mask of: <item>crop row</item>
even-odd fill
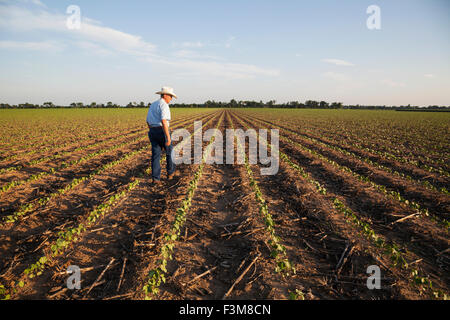
[[[34,160],[32,160],[25,164],[21,165],[13,166],[1,169],[0,174],[21,170],[25,166],[32,166],[44,162],[53,160],[58,159],[76,152],[82,151],[88,148],[93,148],[107,143],[115,140],[119,137],[121,138],[125,135],[119,135],[99,141],[93,144],[89,144],[82,146],[78,147],[75,149],[63,152],[49,156],[42,157]],[[134,132],[129,136],[142,135],[143,131],[138,132]]]
[[[425,288],[431,290],[433,297],[447,299],[448,295],[440,290],[434,290],[433,292],[432,282],[428,277],[419,275],[419,271],[407,263],[404,253],[408,251],[406,249],[390,241],[389,242],[381,236],[375,233],[375,232],[370,224],[362,220],[337,197],[333,196],[334,197],[325,197],[332,205],[336,211],[344,215],[346,219],[346,221],[356,226],[363,235],[376,246],[383,249],[384,253],[388,255],[394,266],[399,266],[410,273],[411,281],[415,284],[427,287]],[[320,184],[317,180],[313,179],[307,171],[297,163],[293,162],[285,153],[279,151],[280,158],[293,169],[303,178],[313,186],[319,194],[326,196],[327,192],[326,188]]]
[[[420,185],[431,191],[439,192],[446,195],[450,195],[450,192],[444,187],[439,188],[434,185],[426,180],[417,180],[406,174],[402,172],[398,172],[389,167],[383,165],[366,157],[363,157],[337,146],[325,143],[317,139],[308,136],[302,135],[295,131],[291,129],[286,127],[282,127],[267,121],[263,121],[258,119],[257,121],[261,123],[265,123],[273,125],[281,129],[300,137],[300,138],[308,140],[315,145],[320,145],[326,148],[334,150],[342,154],[359,160],[379,169],[407,180],[415,184]]]
[[[280,139],[301,149],[307,152],[313,156],[317,158],[330,164],[341,171],[347,172],[351,174],[360,181],[367,183],[372,187],[385,196],[398,202],[402,205],[406,206],[414,210],[418,213],[423,217],[428,217],[446,228],[450,227],[450,222],[443,218],[439,217],[435,215],[430,215],[428,209],[422,208],[420,204],[414,201],[407,199],[398,192],[394,190],[389,190],[383,185],[378,184],[372,181],[370,177],[359,174],[353,171],[349,168],[334,161],[326,157],[322,154],[305,146],[286,137],[280,135]]]
[[[52,168],[48,171],[43,171],[32,175],[26,179],[20,180],[14,180],[0,187],[0,194],[8,191],[18,186],[31,182],[36,181],[44,177],[62,170],[72,166],[78,165],[87,161],[97,156],[107,153],[125,146],[130,144],[139,143],[143,142],[145,138],[139,137],[130,141],[126,141],[122,143],[106,148],[101,149],[88,154],[78,159],[62,163],[56,168]]]
[[[142,147],[137,150],[134,150],[126,154],[120,158],[107,163],[91,172],[89,175],[78,178],[74,178],[71,182],[64,187],[59,189],[52,193],[36,200],[35,203],[30,202],[23,205],[16,211],[10,215],[3,217],[3,223],[7,224],[16,222],[23,216],[30,212],[46,205],[51,200],[63,195],[77,186],[84,182],[88,181],[92,179],[96,176],[109,169],[120,164],[125,161],[132,158],[137,155],[150,148],[148,144],[147,146]]]
[[[419,275],[419,271],[408,264],[403,252],[407,253],[407,250],[391,241],[388,241],[380,235],[376,234],[371,225],[361,219],[337,197],[333,197],[331,200],[327,199],[332,204],[336,211],[344,215],[347,222],[352,224],[357,227],[362,235],[376,246],[384,250],[384,252],[392,262],[394,267],[399,266],[409,272],[411,277],[411,281],[415,284],[426,286],[428,289],[432,289],[432,281],[426,276]],[[316,188],[317,192],[323,195],[327,194],[326,188],[320,185],[320,183],[312,178],[308,172],[306,172],[304,168],[295,163],[284,153],[280,151],[280,158],[303,177],[307,181]],[[440,290],[432,291],[433,297],[447,299],[447,295]]]
[[[84,156],[78,159],[67,162],[64,162],[56,168],[52,168],[48,171],[44,171],[36,174],[31,175],[29,178],[21,180],[14,180],[0,187],[0,194],[1,194],[15,187],[31,182],[36,181],[44,177],[57,172],[66,168],[80,164],[86,162],[91,159],[95,157],[112,151],[120,148],[127,145],[136,143],[140,143],[149,138],[145,137],[138,137],[131,141],[127,141],[120,144],[117,144],[110,147],[95,151]],[[191,120],[187,120],[182,122],[185,123]]]
[[[23,287],[28,279],[31,279],[42,274],[45,268],[51,263],[52,259],[62,254],[67,247],[81,238],[82,233],[94,225],[96,221],[107,213],[122,199],[131,191],[139,185],[140,181],[137,179],[128,184],[125,189],[112,195],[108,200],[98,206],[89,213],[86,219],[75,227],[68,228],[58,233],[58,238],[44,249],[44,255],[25,269],[21,277],[16,281],[12,281],[8,289],[4,285],[0,285],[0,294],[1,296],[3,290],[3,297],[0,296],[0,298],[6,299],[10,299],[13,294],[17,293],[17,288]],[[141,177],[145,172],[141,172]]]
[[[367,146],[368,144],[359,143],[352,140],[353,141],[348,141],[348,144],[356,149],[383,157],[384,159],[388,159],[392,161],[396,161],[407,164],[412,165],[432,173],[437,173],[441,175],[449,177],[450,173],[441,167],[436,163],[436,167],[423,163],[421,163],[428,159],[424,159],[414,160],[406,158],[401,154],[396,155],[390,152],[383,150],[378,150]],[[319,138],[317,136],[317,134],[309,134],[303,133],[302,135],[310,138],[317,139],[323,139],[323,137]],[[260,121],[265,121],[261,118],[251,117]],[[341,143],[341,146],[345,148],[345,144]],[[294,133],[299,134],[298,131]],[[269,123],[276,125],[272,122]]]
[[[445,155],[446,145],[437,141],[430,141],[429,137],[424,136],[424,131],[420,130],[419,134],[412,134],[410,128],[403,129],[404,134],[401,136],[395,136],[390,128],[386,129],[383,136],[381,133],[379,127],[370,135],[363,138],[360,134],[352,132],[348,127],[341,128],[334,126],[331,132],[331,137],[338,135],[344,138],[344,139],[354,141],[364,147],[371,148],[377,148],[381,151],[389,151],[389,153],[404,157],[411,157],[424,162],[430,162],[438,167],[441,165],[445,165],[445,161],[442,159]],[[322,133],[326,133],[330,134],[330,131],[324,130],[322,126],[311,130],[318,130]],[[396,141],[400,141],[408,143],[407,147],[402,144],[395,143]],[[345,134],[336,132],[337,131],[345,131]],[[377,141],[381,142],[381,145],[376,144]],[[439,151],[430,150],[432,148]],[[435,158],[430,158],[431,154]],[[370,130],[365,131],[370,133]]]
[[[49,201],[68,192],[80,184],[94,178],[106,170],[118,165],[123,162],[136,156],[150,147],[151,146],[147,145],[136,150],[134,150],[124,155],[120,158],[116,160],[111,161],[96,169],[86,176],[78,178],[74,178],[71,182],[64,187],[57,190],[56,191],[37,200],[33,204],[32,202],[24,204],[16,211],[12,214],[4,217],[3,220],[4,223],[12,223],[16,221],[21,217],[33,210],[35,210],[39,207],[45,206]],[[185,124],[185,120],[177,125],[174,125],[173,128],[179,127]]]
[[[408,158],[401,154],[393,154],[391,151],[392,149],[389,149],[390,151],[382,150],[377,150],[372,147],[368,147],[367,144],[360,143],[356,142],[351,142],[351,146],[367,152],[381,156],[387,159],[400,162],[406,164],[413,165],[421,169],[432,173],[436,173],[446,177],[450,177],[450,172],[440,166],[446,162],[442,161],[437,161],[428,157],[417,155],[413,156],[417,159],[412,159]],[[426,152],[425,150],[422,152]]]
[[[3,136],[10,141],[13,149],[24,151],[25,148],[40,149],[83,140],[131,130],[131,128],[138,129],[146,126],[143,121],[135,121],[145,116],[142,111],[124,110],[104,110],[100,111],[94,110],[30,110],[26,111],[12,110],[5,113],[5,117],[0,125],[7,134]],[[140,122],[141,126],[137,126]]]
[[[72,150],[62,152],[49,156],[42,157],[34,160],[29,161],[27,164],[19,165],[0,169],[0,174],[14,171],[22,169],[25,165],[30,166],[38,164],[43,162],[57,159],[61,158],[66,155],[84,150],[88,148],[92,148],[124,137],[125,136],[139,135],[140,134],[142,135],[145,130],[136,128],[134,128],[127,133],[107,137],[107,135],[100,137],[97,136],[97,139],[101,138],[99,141],[93,144],[88,144],[80,146]],[[56,148],[46,147],[48,148],[41,149],[37,148],[29,153],[31,153],[48,151]],[[186,122],[190,120],[195,119],[195,116],[189,119],[185,119],[178,121],[173,121],[176,123],[181,121]],[[84,141],[81,137],[77,137],[77,145]],[[58,149],[66,147],[69,143],[66,143],[57,147]]]
[[[436,125],[436,122],[425,125],[422,120],[420,124],[408,122],[400,124],[384,119],[381,122],[371,117],[370,120],[359,118],[354,121],[341,121],[335,118],[330,123],[330,118],[326,121],[321,121],[317,119],[314,121],[305,121],[301,122],[302,130],[312,132],[322,137],[326,135],[332,139],[341,141],[345,140],[360,143],[366,147],[378,149],[380,151],[387,151],[403,157],[412,157],[421,161],[433,163],[438,166],[446,163],[443,159],[446,157],[448,146],[441,137],[435,135],[435,131],[442,132]],[[389,114],[389,120],[395,120],[395,115]],[[286,122],[299,125],[295,123],[286,118]],[[439,158],[430,158],[431,154]],[[434,132],[430,130],[430,126],[434,128]],[[444,121],[440,127],[445,127]]]
[[[193,178],[189,183],[189,185],[186,198],[182,202],[182,204],[176,211],[175,219],[169,232],[164,234],[164,241],[160,250],[160,258],[157,262],[157,267],[149,271],[146,281],[143,287],[143,290],[145,295],[145,299],[148,300],[159,293],[159,288],[162,283],[166,281],[165,275],[167,272],[166,266],[168,261],[172,259],[172,255],[176,242],[179,238],[182,226],[183,226],[186,220],[186,216],[191,206],[194,195],[203,172],[204,167],[215,138],[214,135],[210,140],[208,146],[203,154],[201,163],[194,174]],[[223,119],[223,114],[222,114],[216,126],[216,130],[219,127]]]
[[[239,139],[237,139],[239,152],[244,156],[244,163],[249,180],[255,196],[256,201],[259,207],[259,212],[262,218],[270,238],[268,242],[272,249],[271,256],[276,260],[276,265],[275,272],[288,275],[291,271],[294,275],[296,272],[295,267],[291,263],[287,257],[286,250],[279,236],[276,235],[275,228],[275,223],[273,220],[272,216],[269,212],[267,203],[264,198],[257,182],[254,177],[253,172],[249,163],[248,158],[245,153],[245,146],[241,146]],[[237,118],[237,121],[244,127],[248,127]],[[233,126],[232,121],[227,113],[231,126]]]
[[[50,146],[41,147],[35,143],[30,144],[33,150],[8,156],[2,159],[1,161],[5,161],[14,159],[18,157],[22,157],[37,153],[42,153],[54,150],[68,147],[72,147],[79,144],[84,142],[89,139],[92,139],[92,133],[95,129],[96,134],[97,132],[95,139],[103,141],[112,140],[118,137],[122,137],[129,134],[139,131],[145,127],[143,126],[135,126],[135,123],[133,126],[125,128],[120,127],[109,127],[104,130],[106,132],[101,132],[97,127],[86,130],[83,128],[87,133],[83,134],[77,131],[76,135],[72,134],[69,134],[65,131],[62,144],[55,144],[54,138],[52,141],[52,145]],[[111,135],[111,132],[122,132],[125,130],[129,131],[127,133],[118,135],[117,134]],[[188,119],[194,119],[198,115],[193,115],[195,116],[185,118],[181,121],[185,121]],[[174,123],[182,120],[177,119],[172,122]],[[40,139],[42,139],[42,131],[39,134]],[[46,160],[40,161],[38,158],[38,163]]]
[[[11,282],[9,287],[7,289],[4,285],[0,285],[0,299],[10,299],[13,294],[17,293],[17,290],[25,285],[26,281],[42,274],[45,269],[52,261],[56,257],[60,255],[72,244],[81,239],[82,235],[89,228],[95,225],[96,221],[102,218],[105,214],[109,213],[112,209],[119,201],[127,196],[129,192],[135,189],[140,183],[139,178],[144,176],[148,169],[147,169],[137,174],[137,177],[125,187],[111,196],[108,200],[97,206],[93,210],[89,212],[86,218],[75,227],[70,227],[58,233],[58,238],[43,249],[44,255],[42,256],[26,268],[18,280]],[[213,119],[211,118],[207,123]],[[183,141],[182,144],[186,142],[187,141]]]
[[[328,197],[327,200],[332,204],[336,211],[344,215],[347,222],[352,224],[358,228],[361,234],[372,243],[376,246],[384,250],[384,253],[388,255],[394,266],[398,266],[410,272],[411,280],[413,283],[427,286],[427,289],[432,289],[432,283],[429,277],[419,275],[419,271],[408,264],[403,252],[407,252],[407,250],[391,241],[389,242],[380,235],[376,234],[371,225],[361,219],[337,197],[333,196],[331,200]],[[327,191],[325,187],[321,186],[319,182],[313,179],[305,169],[294,162],[284,153],[280,151],[280,158],[303,177],[307,181],[316,188],[317,192],[323,195],[327,195]],[[433,291],[433,296],[437,298],[440,297],[447,298],[446,294],[439,290],[437,291]]]
[[[78,133],[74,137],[70,138],[66,137],[60,138],[64,141],[62,143],[58,143],[58,141],[52,140],[52,145],[38,144],[34,142],[29,145],[21,145],[22,151],[32,147],[32,150],[14,154],[5,157],[0,161],[7,161],[15,159],[21,157],[32,155],[38,153],[42,153],[61,148],[69,147],[75,144],[78,145],[82,142],[92,138],[92,131],[84,134]],[[95,137],[103,139],[113,139],[121,135],[110,136],[111,128],[110,128],[105,132],[101,132]],[[132,127],[130,131],[136,131],[140,126],[136,127]],[[38,134],[38,139],[42,139],[42,133]]]

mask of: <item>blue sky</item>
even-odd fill
[[[113,102],[123,104],[133,101],[150,102],[158,97],[154,94],[163,84],[174,87],[181,103],[231,100],[274,100],[278,102],[314,100],[337,101],[349,104],[392,105],[450,105],[450,2],[446,0],[371,0],[265,1],[261,0],[187,1],[26,0],[0,0],[0,102],[14,103],[52,101],[57,104],[68,104],[72,102],[97,103]],[[81,30],[72,30],[66,27],[68,5],[77,5],[81,10]],[[370,30],[365,23],[370,15],[366,11],[371,4],[380,7],[381,30]]]

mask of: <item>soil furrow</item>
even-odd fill
[[[194,170],[193,166],[180,165],[174,178],[170,181],[164,181],[162,185],[156,186],[151,184],[148,176],[143,178],[139,186],[135,189],[111,212],[96,225],[92,230],[87,230],[85,237],[62,256],[58,257],[47,271],[30,285],[25,287],[21,298],[33,299],[37,298],[94,299],[113,297],[120,294],[129,293],[135,294],[135,288],[139,283],[139,275],[151,253],[152,245],[148,242],[157,241],[159,224],[164,223],[164,216],[168,214],[167,205],[178,193],[178,188],[185,183]],[[64,282],[68,275],[63,272],[70,265],[77,265],[81,268],[97,266],[104,266],[100,268],[95,268],[82,273],[82,289],[78,291],[67,290]],[[109,262],[112,257],[118,261],[105,274],[103,281],[89,291],[89,287],[93,284],[103,269]],[[117,290],[123,266],[125,265],[125,269],[121,284],[121,290]],[[144,167],[148,167],[150,154],[147,154],[147,161]],[[168,189],[174,191],[167,194]],[[163,166],[162,176],[165,171]]]
[[[422,186],[418,182],[415,184],[410,181],[398,177],[377,168],[371,166],[358,159],[341,154],[334,150],[315,144],[303,139],[299,136],[283,130],[282,135],[287,138],[311,149],[319,153],[323,156],[341,165],[349,168],[354,172],[363,176],[379,185],[386,187],[387,190],[393,190],[399,193],[410,201],[418,202],[421,207],[426,209],[432,214],[444,219],[448,219],[448,214],[450,211],[450,197],[446,194],[435,191],[431,191]],[[248,117],[246,120],[251,122]]]
[[[221,164],[205,165],[202,178],[199,182],[185,226],[182,231],[182,241],[177,244],[173,254],[174,258],[168,265],[168,270],[171,275],[167,284],[161,287],[160,299],[221,299],[229,290],[238,275],[258,252],[262,244],[256,235],[261,233],[261,224],[258,225],[254,215],[245,204],[246,200],[239,200],[250,191],[243,188],[241,181],[242,176],[240,166]],[[246,281],[242,281],[229,295],[230,298],[248,299],[255,298],[264,298],[268,288],[261,288],[260,281],[251,281],[245,285]],[[261,259],[252,271],[252,279],[256,280],[260,277],[259,266]],[[225,133],[226,122],[218,129]],[[206,273],[204,277],[194,277]],[[224,155],[226,142],[223,143]]]
[[[140,148],[148,143],[147,139],[143,133],[143,137],[130,144],[125,144],[122,148],[116,149],[113,144],[113,150],[94,157],[85,163],[77,164],[73,167],[71,166],[52,175],[49,175],[41,179],[35,180],[31,185],[25,184],[19,188],[15,188],[13,192],[11,191],[6,194],[2,194],[0,205],[0,210],[2,217],[11,214],[19,208],[21,204],[37,199],[41,198],[47,194],[51,193],[52,190],[56,190],[67,184],[74,176],[80,178],[80,177],[89,175],[95,169],[117,158],[131,150],[135,150]],[[210,117],[204,117],[202,118],[196,118],[204,120],[210,119]],[[176,124],[175,126],[181,125],[188,122],[180,122],[180,124]]]
[[[346,151],[354,153],[362,158],[366,158],[379,163],[401,173],[404,173],[412,177],[417,180],[423,179],[440,187],[448,187],[449,183],[449,179],[436,173],[435,173],[424,170],[412,165],[403,163],[386,158],[355,147],[338,142],[336,140],[326,139],[320,136],[310,134],[302,131],[289,125],[279,123],[279,121],[261,119],[259,118],[254,118],[254,119],[270,124],[274,124],[286,130],[290,130],[300,136],[316,139],[321,142],[331,146],[338,147]]]
[[[424,273],[432,276],[435,283],[439,283],[444,288],[448,286],[448,277],[442,277],[442,273],[448,273],[449,268],[448,257],[436,254],[448,249],[448,238],[445,232],[430,221],[419,218],[412,218],[400,223],[389,225],[394,221],[411,213],[391,201],[386,201],[382,195],[367,188],[364,183],[356,180],[347,173],[338,171],[329,164],[324,163],[298,148],[280,142],[280,150],[289,155],[310,173],[312,177],[321,183],[329,193],[341,196],[346,200],[345,204],[354,211],[358,212],[371,222],[375,231],[394,241],[403,245],[409,250],[408,255],[411,256],[412,261],[421,259],[420,266],[424,271]]]
[[[87,147],[87,149],[77,150],[75,152],[68,154],[65,158],[59,159],[51,159],[53,160],[50,164],[46,162],[39,163],[35,165],[23,168],[19,171],[8,172],[0,176],[2,186],[6,185],[14,181],[25,181],[34,175],[44,172],[48,172],[49,168],[58,171],[65,168],[67,163],[70,163],[85,156],[90,153],[94,153],[98,150],[102,150],[115,145],[128,141],[134,141],[136,137],[145,136],[146,130],[138,130],[140,131],[129,134],[124,134],[120,135],[115,138],[106,140],[105,143],[95,144]],[[177,122],[173,124],[179,123]]]
[[[381,252],[361,236],[355,233],[355,229],[345,223],[343,217],[338,217],[325,196],[318,194],[316,190],[300,177],[288,166],[281,161],[279,171],[276,175],[260,176],[259,166],[255,166],[253,171],[276,224],[279,235],[286,247],[290,259],[296,266],[297,274],[292,276],[293,279],[302,279],[304,283],[299,283],[298,287],[291,286],[290,293],[297,289],[308,294],[308,298],[345,299],[403,299],[407,296],[417,298],[418,294],[413,291],[404,279],[404,273],[394,268],[387,268],[382,266],[390,262],[380,256]],[[366,284],[367,276],[367,266],[378,265],[383,269],[382,286],[381,290],[369,290]],[[340,269],[336,269],[342,255],[349,246],[353,249],[347,257],[348,261]]]
[[[136,173],[149,165],[150,152],[146,152],[136,157],[125,161],[124,163],[109,169],[97,176],[88,183],[84,183],[73,190],[44,207],[39,209],[37,214],[19,224],[13,225],[1,232],[1,244],[2,256],[6,258],[2,262],[7,263],[7,256],[12,255],[22,257],[22,252],[34,252],[39,245],[44,241],[48,242],[57,235],[52,230],[74,224],[82,217],[93,207],[98,204],[103,202],[108,196],[127,183],[134,177]],[[23,259],[30,259],[30,257],[24,255]],[[17,243],[17,247],[13,246]]]

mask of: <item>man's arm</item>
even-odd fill
[[[150,131],[151,126],[150,128],[150,125],[149,120],[150,110],[150,106],[152,105],[150,105],[148,110],[146,119],[146,123]]]
[[[160,122],[162,122],[163,129],[166,139],[166,146],[169,146],[171,143],[171,139],[169,131],[168,121],[165,119],[164,119]]]
[[[161,121],[163,128],[164,133],[166,138],[166,146],[168,146],[171,144],[171,140],[169,130],[169,121],[171,117],[170,116],[170,110],[168,105],[164,100],[160,100],[162,101],[161,108]]]

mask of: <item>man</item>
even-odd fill
[[[165,149],[166,153],[166,166],[169,180],[173,177],[175,169],[175,165],[172,158],[172,154],[173,147],[171,143],[171,139],[169,129],[169,123],[171,119],[169,104],[173,97],[177,98],[172,87],[162,87],[161,91],[155,93],[160,95],[160,99],[152,103],[149,108],[146,121],[149,128],[149,137],[152,147],[151,168],[152,166],[152,179],[153,183],[157,184],[161,182],[160,179],[161,172],[160,159],[162,150]]]

